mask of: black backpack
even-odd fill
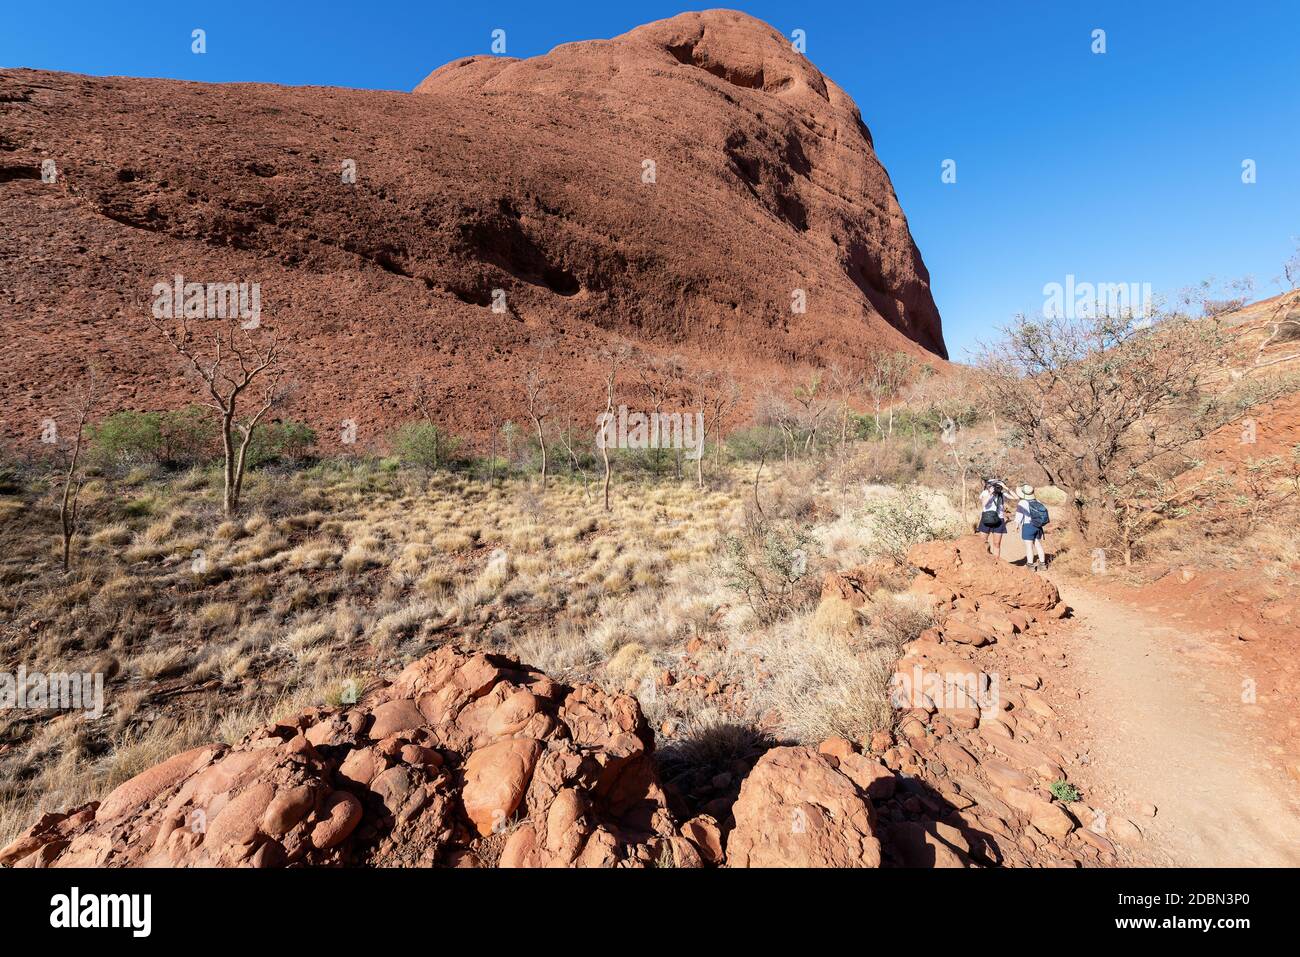
[[[989,507],[982,512],[980,524],[982,528],[992,529],[998,527],[1004,520],[1004,499],[1001,493],[997,492],[989,503]]]

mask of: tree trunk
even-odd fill
[[[602,455],[604,466],[603,489],[603,506],[605,511],[610,511],[610,492],[611,468],[607,444],[602,443]]]
[[[540,449],[541,459],[541,488],[545,492],[547,481],[547,451],[540,418],[534,416],[533,419],[535,426]]]
[[[703,489],[702,466],[707,433],[707,426],[701,429],[699,455],[696,460],[697,484],[697,488]]]
[[[223,462],[223,511],[226,516],[230,516],[233,512],[236,502],[237,493],[235,489],[235,450],[232,432],[233,428],[233,414],[229,411],[223,411],[222,418]]]

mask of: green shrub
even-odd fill
[[[726,450],[732,458],[745,462],[758,462],[766,450],[768,461],[772,459],[774,454],[779,457],[782,444],[779,430],[770,426],[754,426],[736,430],[726,437]]]
[[[317,438],[315,431],[305,424],[291,421],[260,424],[255,428],[246,455],[246,467],[253,468],[272,462],[298,462],[306,459]]]
[[[728,585],[744,593],[755,614],[761,622],[767,623],[779,620],[810,605],[816,597],[819,583],[815,575],[809,575],[810,558],[816,545],[808,527],[792,522],[766,519],[750,514],[741,534],[726,537],[724,576]]]
[[[1063,779],[1058,779],[1049,784],[1049,789],[1054,796],[1059,800],[1063,802],[1076,802],[1082,799],[1081,792],[1072,784]]]
[[[113,414],[87,429],[90,457],[94,465],[106,469],[121,469],[158,461],[162,445],[159,413],[124,410]]]
[[[865,507],[865,520],[877,552],[887,555],[900,564],[904,562],[908,551],[915,545],[942,537],[952,532],[948,522],[935,516],[935,502],[919,487],[905,488]]]
[[[176,466],[191,466],[200,464],[214,457],[217,453],[218,424],[215,411],[196,404],[190,404],[180,409],[166,411],[160,414],[159,427],[161,443],[160,456],[163,463]]]
[[[404,463],[430,471],[446,466],[453,460],[460,445],[460,441],[432,423],[425,421],[407,423],[394,430],[389,436],[389,443],[392,453]]]

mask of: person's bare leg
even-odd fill
[[[1034,555],[1033,550],[1034,543],[1033,540],[1025,540],[1024,544],[1026,555],[1026,560],[1025,562],[1026,568],[1032,568]]]
[[[999,559],[1001,558],[1001,549],[1003,538],[1003,534],[997,534],[992,536],[995,541],[995,550],[991,550],[995,556]]]
[[[1039,563],[1045,570],[1046,565],[1045,558],[1045,553],[1041,538],[1037,538],[1034,543],[1036,547]]]

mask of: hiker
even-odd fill
[[[1020,500],[1016,508],[1016,526],[1019,530],[1025,547],[1026,557],[1026,567],[1031,570],[1042,571],[1046,569],[1045,553],[1043,545],[1044,529],[1051,519],[1046,507],[1034,497],[1036,491],[1032,485],[1024,484],[1019,489]],[[1037,554],[1037,565],[1034,560],[1035,549]]]
[[[982,534],[990,553],[1000,558],[1002,539],[1007,530],[1007,524],[1005,510],[1005,497],[1008,490],[999,479],[987,478],[980,499],[981,513],[977,531]]]

